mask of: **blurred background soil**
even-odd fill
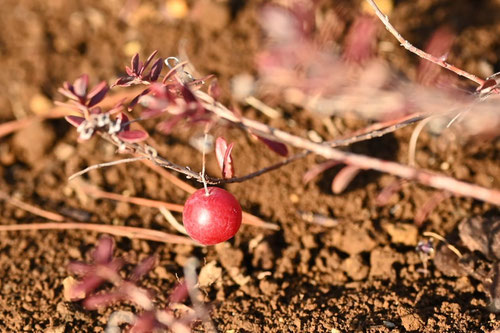
[[[281,227],[277,232],[244,225],[233,241],[205,249],[116,238],[117,252],[134,263],[154,252],[160,255],[159,265],[142,283],[157,293],[160,304],[165,303],[188,257],[195,255],[205,264],[212,262],[223,269],[221,277],[213,284],[202,289],[216,327],[222,332],[489,332],[500,327],[499,315],[488,311],[489,296],[483,280],[436,269],[430,260],[428,275],[420,271],[423,266],[415,247],[429,229],[443,236],[452,235],[463,218],[499,215],[498,207],[465,198],[453,197],[442,202],[418,228],[413,221],[416,213],[435,191],[409,183],[384,206],[377,206],[375,198],[395,178],[372,172],[362,172],[341,195],[332,194],[330,184],[338,168],[329,170],[305,186],[301,176],[321,158],[311,157],[244,183],[227,186],[245,210]],[[160,57],[186,55],[201,75],[215,74],[221,86],[224,102],[230,103],[230,79],[242,73],[256,74],[255,55],[263,46],[263,34],[257,19],[260,1],[202,0],[185,1],[3,0],[0,15],[0,123],[50,112],[53,100],[61,100],[56,88],[86,72],[94,85],[101,80],[112,82],[122,74],[131,56],[137,52],[143,57],[158,49]],[[155,209],[90,198],[75,192],[66,177],[86,166],[115,159],[115,148],[97,139],[78,144],[76,132],[62,119],[39,121],[0,140],[0,190],[18,199],[77,220],[95,223],[141,226],[175,232]],[[97,233],[76,231],[8,232],[0,236],[0,330],[6,332],[101,332],[114,308],[132,308],[128,305],[97,311],[85,311],[80,304],[64,302],[61,281],[69,275],[65,267],[69,261],[86,259],[99,237]],[[395,27],[416,46],[423,47],[434,30],[447,25],[456,35],[448,61],[484,78],[500,70],[500,1],[401,0],[392,2],[390,18]],[[416,157],[420,165],[482,186],[500,188],[499,140],[464,144],[423,132]],[[183,204],[188,194],[139,163],[92,171],[84,179],[111,192]],[[238,176],[279,161],[279,156],[234,129],[220,128],[217,132],[236,142],[234,154]],[[180,165],[201,166],[201,154],[189,145],[189,138],[202,132],[181,126],[169,137],[153,134],[160,146],[160,153]],[[311,129],[326,137],[323,123],[312,113],[282,105],[288,117],[270,120],[249,108],[242,109],[245,115],[306,137]],[[353,147],[355,151],[406,163],[408,141],[412,127]],[[419,59],[403,50],[381,25],[378,30],[377,53],[408,79],[415,80]],[[360,11],[360,1],[322,1],[324,10],[335,10],[344,20],[343,36]],[[28,223],[44,220],[0,200],[0,224]],[[339,220],[338,226],[327,227],[306,221],[299,212],[308,212]],[[359,124],[348,120],[339,121],[346,134]],[[215,158],[209,155],[208,173],[218,175]],[[491,264],[480,254],[476,263]]]

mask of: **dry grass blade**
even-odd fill
[[[101,190],[96,187],[80,182],[77,186],[85,193],[95,198],[111,199],[112,200],[134,204],[147,207],[162,208],[162,207],[175,212],[183,212],[183,205],[171,203],[166,203],[161,201],[137,197],[130,197],[114,193],[106,192]],[[273,230],[279,230],[278,226],[274,224],[266,222],[255,216],[245,212],[243,212],[243,223],[257,227]]]
[[[57,222],[37,223],[9,225],[4,225],[0,226],[0,231],[19,231],[52,230],[83,230],[109,234],[124,237],[131,239],[139,239],[165,243],[195,245],[199,245],[190,239],[190,238],[167,233],[157,230],[141,228],[125,226],[105,225],[101,224],[83,223],[69,221],[67,222]]]
[[[0,200],[4,200],[10,204],[38,216],[48,219],[48,220],[59,221],[59,222],[64,221],[65,217],[59,214],[47,211],[40,208],[11,197],[7,193],[0,191]]]

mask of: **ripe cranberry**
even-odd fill
[[[220,188],[214,187],[208,187],[208,196],[204,188],[198,190],[191,195],[187,200],[184,206],[183,213],[183,222],[186,230],[190,237],[202,244],[207,245],[213,245],[227,240],[233,237],[239,229],[242,221],[242,210],[236,198],[230,193]]]

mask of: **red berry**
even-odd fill
[[[236,234],[240,227],[242,219],[242,210],[236,198],[230,193],[220,188],[214,187],[208,187],[208,197],[204,188],[198,190],[191,195],[187,200],[184,206],[183,213],[183,222],[186,230],[190,237],[202,244],[207,245],[213,245],[227,240],[231,238]]]

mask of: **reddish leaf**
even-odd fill
[[[215,150],[217,161],[222,173],[222,178],[227,179],[234,177],[234,167],[231,152],[234,146],[234,142],[228,145],[226,140],[222,137],[217,137],[215,144]]]
[[[143,66],[145,69],[156,55],[158,52],[158,50],[156,50],[151,53],[151,54],[147,59],[144,64]]]
[[[89,78],[87,74],[83,74],[77,79],[75,81],[73,85],[73,90],[75,94],[76,95],[81,98],[85,98],[88,86]]]
[[[394,181],[384,188],[382,190],[377,196],[376,199],[376,204],[379,206],[383,206],[387,204],[393,195],[400,191],[404,184],[406,184],[408,181],[404,179],[397,179],[399,180],[394,180]]]
[[[60,93],[66,97],[72,100],[77,101],[79,100],[78,96],[75,95],[72,90],[73,90],[72,86],[67,82],[66,81],[63,85],[63,88],[59,88],[58,91]]]
[[[415,225],[421,226],[428,217],[433,210],[443,201],[452,196],[449,192],[444,192],[440,191],[442,192],[437,192],[432,196],[419,208],[415,214],[414,221]]]
[[[359,167],[349,165],[340,170],[333,180],[331,185],[332,191],[333,193],[338,194],[343,192],[351,182],[354,178],[361,170]]]
[[[149,137],[148,136],[147,132],[140,130],[132,130],[128,131],[123,131],[118,133],[117,136],[122,140],[126,142],[133,143],[135,143],[140,142],[145,140]]]
[[[77,275],[84,275],[90,273],[94,268],[94,266],[90,264],[82,262],[70,262],[67,267],[69,271]]]
[[[129,120],[128,116],[122,112],[117,116],[117,119],[121,119],[121,125],[124,131],[129,131],[130,129],[130,125],[128,124]],[[124,126],[122,125],[127,124]]]
[[[176,125],[185,117],[185,113],[182,113],[174,116],[167,120],[161,122],[156,126],[157,130],[164,134],[169,134],[175,126]]]
[[[88,99],[91,99],[88,103],[88,107],[91,107],[97,104],[102,101],[102,100],[106,95],[109,89],[108,84],[104,81],[103,81],[97,85],[88,95]]]
[[[148,109],[148,111],[154,110],[155,111],[159,111],[163,112],[169,106],[169,102],[165,99],[160,97],[156,97],[149,95],[146,94],[145,96],[139,96],[139,103],[144,107]]]
[[[134,269],[131,275],[130,280],[132,282],[138,282],[141,278],[155,267],[156,263],[156,259],[157,259],[155,255],[152,255],[140,262]]]
[[[125,66],[126,73],[131,77],[133,77],[135,73],[134,74],[133,69],[129,68],[131,67]]]
[[[316,165],[309,169],[303,176],[303,180],[304,184],[306,184],[316,177],[316,176],[325,171],[339,164],[339,162],[335,160],[329,160],[322,163]]]
[[[280,155],[284,157],[288,156],[288,149],[286,145],[282,143],[275,141],[256,135],[255,135],[258,139],[268,146],[271,150]]]
[[[493,79],[488,79],[478,88],[478,92],[479,91],[493,87],[497,85],[497,82]]]
[[[133,73],[137,74],[139,71],[139,55],[137,52],[131,60],[131,69]]]
[[[75,127],[78,127],[85,119],[85,118],[77,116],[72,116],[70,115],[65,117],[66,121],[67,121],[72,125]]]
[[[132,81],[134,80],[134,77],[129,76],[125,76],[116,80],[111,86],[111,88],[115,87],[116,86],[124,86],[122,87],[130,86]]]
[[[148,311],[150,312],[145,312],[138,316],[133,324],[130,328],[128,332],[131,333],[152,332],[155,331],[156,325],[157,325],[156,316],[154,312]]]
[[[353,23],[346,37],[346,45],[344,53],[344,58],[349,61],[357,62],[361,63],[369,59],[373,56],[377,29],[376,19],[371,15],[360,15]]]
[[[88,310],[95,310],[109,305],[122,299],[123,299],[123,294],[120,292],[109,292],[109,293],[93,295],[86,297],[84,301],[83,302],[83,306]]]
[[[127,111],[131,111],[133,108],[138,102],[141,97],[149,93],[150,89],[148,88],[147,88],[140,93],[140,94],[133,98],[131,102],[129,104],[127,109],[129,110]]]
[[[151,70],[148,76],[149,81],[154,82],[157,80],[161,72],[163,64],[163,59],[161,58],[159,58],[152,66]]]
[[[212,81],[211,82],[208,88],[208,93],[214,100],[218,100],[219,99],[221,94],[221,90],[217,80],[216,79]]]
[[[169,297],[169,303],[181,303],[185,301],[189,295],[188,292],[187,285],[185,281],[183,281],[175,287],[173,291]]]
[[[113,250],[114,243],[112,238],[108,237],[102,237],[99,241],[99,242],[93,253],[93,257],[95,262],[99,264],[105,264],[110,262],[112,258]]]
[[[441,57],[444,61],[452,46],[455,36],[453,32],[447,27],[441,27],[433,33],[433,34],[424,50],[435,57]],[[428,86],[436,84],[442,71],[441,67],[437,66],[429,61],[422,59],[417,71],[417,81],[422,84]]]

